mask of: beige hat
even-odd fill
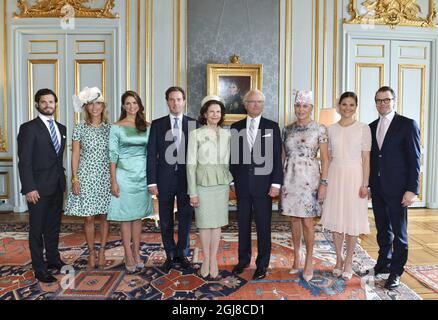
[[[224,106],[225,105],[224,100],[220,97],[216,95],[209,95],[205,97],[204,97],[201,103],[201,106],[204,106],[208,101],[212,101],[212,100],[221,102]]]
[[[99,102],[104,102],[104,98],[99,88],[98,87],[94,87],[90,88],[86,87],[81,91],[80,91],[78,95],[73,95],[73,107],[74,105],[75,112],[81,112],[83,107],[88,104],[90,103]]]

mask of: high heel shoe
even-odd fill
[[[196,271],[196,275],[204,280],[207,280],[208,276],[208,274],[204,276],[201,271],[201,268],[200,268]]]
[[[342,274],[342,269],[340,269],[334,268],[332,272],[333,276],[338,277],[340,277]]]
[[[308,281],[312,280],[313,276],[313,269],[312,272],[308,274],[304,273],[303,274],[303,278],[306,282],[310,282]]]
[[[95,269],[95,255],[94,251],[90,251],[88,258],[86,269],[86,271],[93,271],[91,270]]]
[[[303,252],[301,250],[300,253],[300,260],[298,265],[299,265],[298,269],[292,268],[291,270],[290,268],[289,274],[295,274],[299,273],[299,268],[301,268],[303,264],[304,259],[305,261],[305,256]]]
[[[353,273],[351,272],[345,272],[345,270],[342,274],[342,279],[343,279],[347,281],[351,279],[353,275]]]
[[[105,250],[104,249],[100,249],[99,252],[98,265],[98,269],[100,270],[104,270],[106,265],[105,252]]]
[[[137,268],[136,269],[136,265],[130,266],[129,266],[125,264],[125,268],[127,273],[130,274],[135,273]]]

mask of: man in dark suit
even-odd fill
[[[22,187],[21,192],[26,197],[29,213],[29,244],[33,268],[37,279],[42,282],[49,283],[57,281],[48,271],[48,269],[61,269],[64,264],[61,259],[58,248],[63,200],[63,195],[66,185],[63,163],[63,155],[66,139],[66,127],[55,121],[53,116],[56,110],[57,98],[55,93],[49,89],[41,89],[35,95],[35,106],[40,114],[35,119],[25,123],[20,126],[18,137],[18,154],[19,160],[18,165],[20,178]],[[42,255],[45,248],[47,266]]]
[[[179,87],[170,87],[166,92],[165,96],[169,110],[169,114],[152,122],[147,151],[147,171],[148,189],[151,194],[157,196],[159,201],[159,209],[160,225],[163,244],[166,252],[166,260],[162,267],[166,273],[173,267],[175,263],[179,263],[185,270],[191,266],[187,257],[189,253],[189,235],[193,212],[187,192],[186,153],[189,132],[197,127],[197,121],[182,114],[187,100],[183,89]],[[178,242],[176,243],[174,237],[174,206],[175,196],[177,200],[178,230]]]
[[[251,221],[254,214],[256,224],[258,253],[256,261],[256,270],[253,276],[254,280],[265,278],[269,264],[271,249],[271,233],[272,199],[279,195],[283,177],[281,158],[281,137],[279,128],[277,123],[262,117],[265,98],[263,93],[258,90],[251,90],[244,97],[244,104],[248,117],[231,125],[232,136],[231,149],[231,159],[230,170],[234,179],[234,184],[232,188],[236,191],[238,212],[238,263],[233,269],[234,274],[240,274],[249,266],[251,258]]]
[[[372,136],[370,187],[373,209],[377,231],[377,240],[379,247],[379,254],[377,262],[373,270],[374,275],[388,273],[389,276],[385,284],[385,288],[392,290],[398,287],[408,256],[407,215],[407,209],[414,201],[419,192],[420,159],[421,155],[420,144],[420,133],[417,123],[413,120],[397,114],[394,109],[396,96],[392,88],[386,86],[379,89],[375,96],[376,107],[380,115],[378,119],[370,124]]]

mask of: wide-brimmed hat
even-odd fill
[[[94,87],[90,88],[89,87],[85,87],[82,91],[80,91],[78,95],[73,95],[73,104],[75,111],[76,112],[80,112],[82,111],[84,106],[91,103],[98,102],[104,102],[104,98],[99,88],[98,87]]]
[[[296,93],[295,100],[294,104],[297,105],[297,104],[300,105],[308,104],[313,105],[314,103],[313,97],[313,93],[312,91],[304,90],[298,90]]]
[[[207,102],[212,101],[218,101],[222,103],[224,106],[225,104],[224,100],[220,97],[216,95],[209,95],[205,97],[204,97],[201,103],[201,106],[204,106]]]

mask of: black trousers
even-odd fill
[[[257,236],[257,245],[258,253],[256,261],[257,268],[267,268],[269,265],[271,250],[271,229],[272,207],[272,198],[268,196],[262,197],[257,197],[249,196],[247,197],[240,197],[237,199],[238,217],[238,254],[239,264],[246,264],[250,263],[252,246],[251,241],[251,226],[252,216],[255,217]]]
[[[408,258],[408,242],[407,227],[408,223],[407,216],[407,207],[403,207],[401,203],[403,195],[396,197],[391,197],[379,192],[380,188],[377,186],[372,189],[372,202],[377,232],[377,240],[379,247],[379,254],[376,267],[388,267],[391,273],[401,276]]]
[[[45,256],[48,264],[57,263],[61,260],[58,248],[59,242],[59,237],[61,221],[61,216],[63,201],[63,192],[59,191],[54,194],[49,196],[41,196],[39,200],[36,204],[28,203],[29,215],[29,244],[33,269],[35,273],[46,271],[46,265],[44,261],[43,252],[45,248],[46,253]]]
[[[190,200],[186,191],[183,192],[179,190],[178,175],[176,172],[175,177],[171,183],[171,189],[166,192],[159,190],[158,201],[159,199],[159,211],[161,234],[164,248],[168,258],[181,257],[188,256],[190,244],[189,240],[190,230],[193,214],[193,209],[190,205]],[[178,240],[176,244],[174,237],[174,206],[175,196],[177,200],[178,237]]]

